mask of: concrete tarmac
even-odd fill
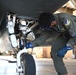
[[[57,74],[54,67],[53,62],[51,58],[50,59],[40,58],[40,59],[35,58],[35,63],[36,63],[36,75],[57,75]],[[7,61],[8,59],[11,59],[12,60],[15,61],[15,59],[13,57],[10,57],[10,56],[5,56],[5,57],[2,56],[2,57],[0,57],[0,75],[18,75],[16,71],[16,63],[10,63]],[[64,62],[66,66],[69,74],[68,75],[76,75],[76,59],[64,59]],[[7,59],[7,60],[6,60]],[[32,75],[32,74],[31,75]]]
[[[54,67],[52,59],[37,59],[36,62],[36,67],[37,71],[36,75],[57,75],[57,74]],[[68,71],[68,75],[76,75],[76,59],[64,59],[64,62]]]

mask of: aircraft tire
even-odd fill
[[[36,75],[36,67],[34,59],[32,55],[27,53],[23,53],[21,56],[21,59],[23,71],[23,75]]]

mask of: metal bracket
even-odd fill
[[[18,73],[22,73],[23,71],[21,63],[21,59],[20,58],[21,54],[26,53],[27,53],[27,49],[25,47],[24,49],[19,51],[17,55],[17,71]]]

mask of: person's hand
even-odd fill
[[[28,48],[27,51],[28,54],[32,54],[33,53],[33,49],[32,48]]]
[[[67,52],[67,51],[73,49],[69,46],[65,45],[62,49],[58,51],[57,56],[62,57],[63,58]]]

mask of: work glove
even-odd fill
[[[67,51],[73,49],[69,46],[65,45],[62,49],[58,51],[57,56],[62,57],[63,58],[67,52]]]
[[[25,43],[27,44],[25,45],[27,50],[27,53],[32,54],[33,52],[33,48],[32,50],[33,47],[31,42],[27,42],[29,43]]]
[[[31,42],[27,42],[29,43],[26,43],[25,47],[26,45],[26,49],[31,48],[33,48],[33,46]]]

